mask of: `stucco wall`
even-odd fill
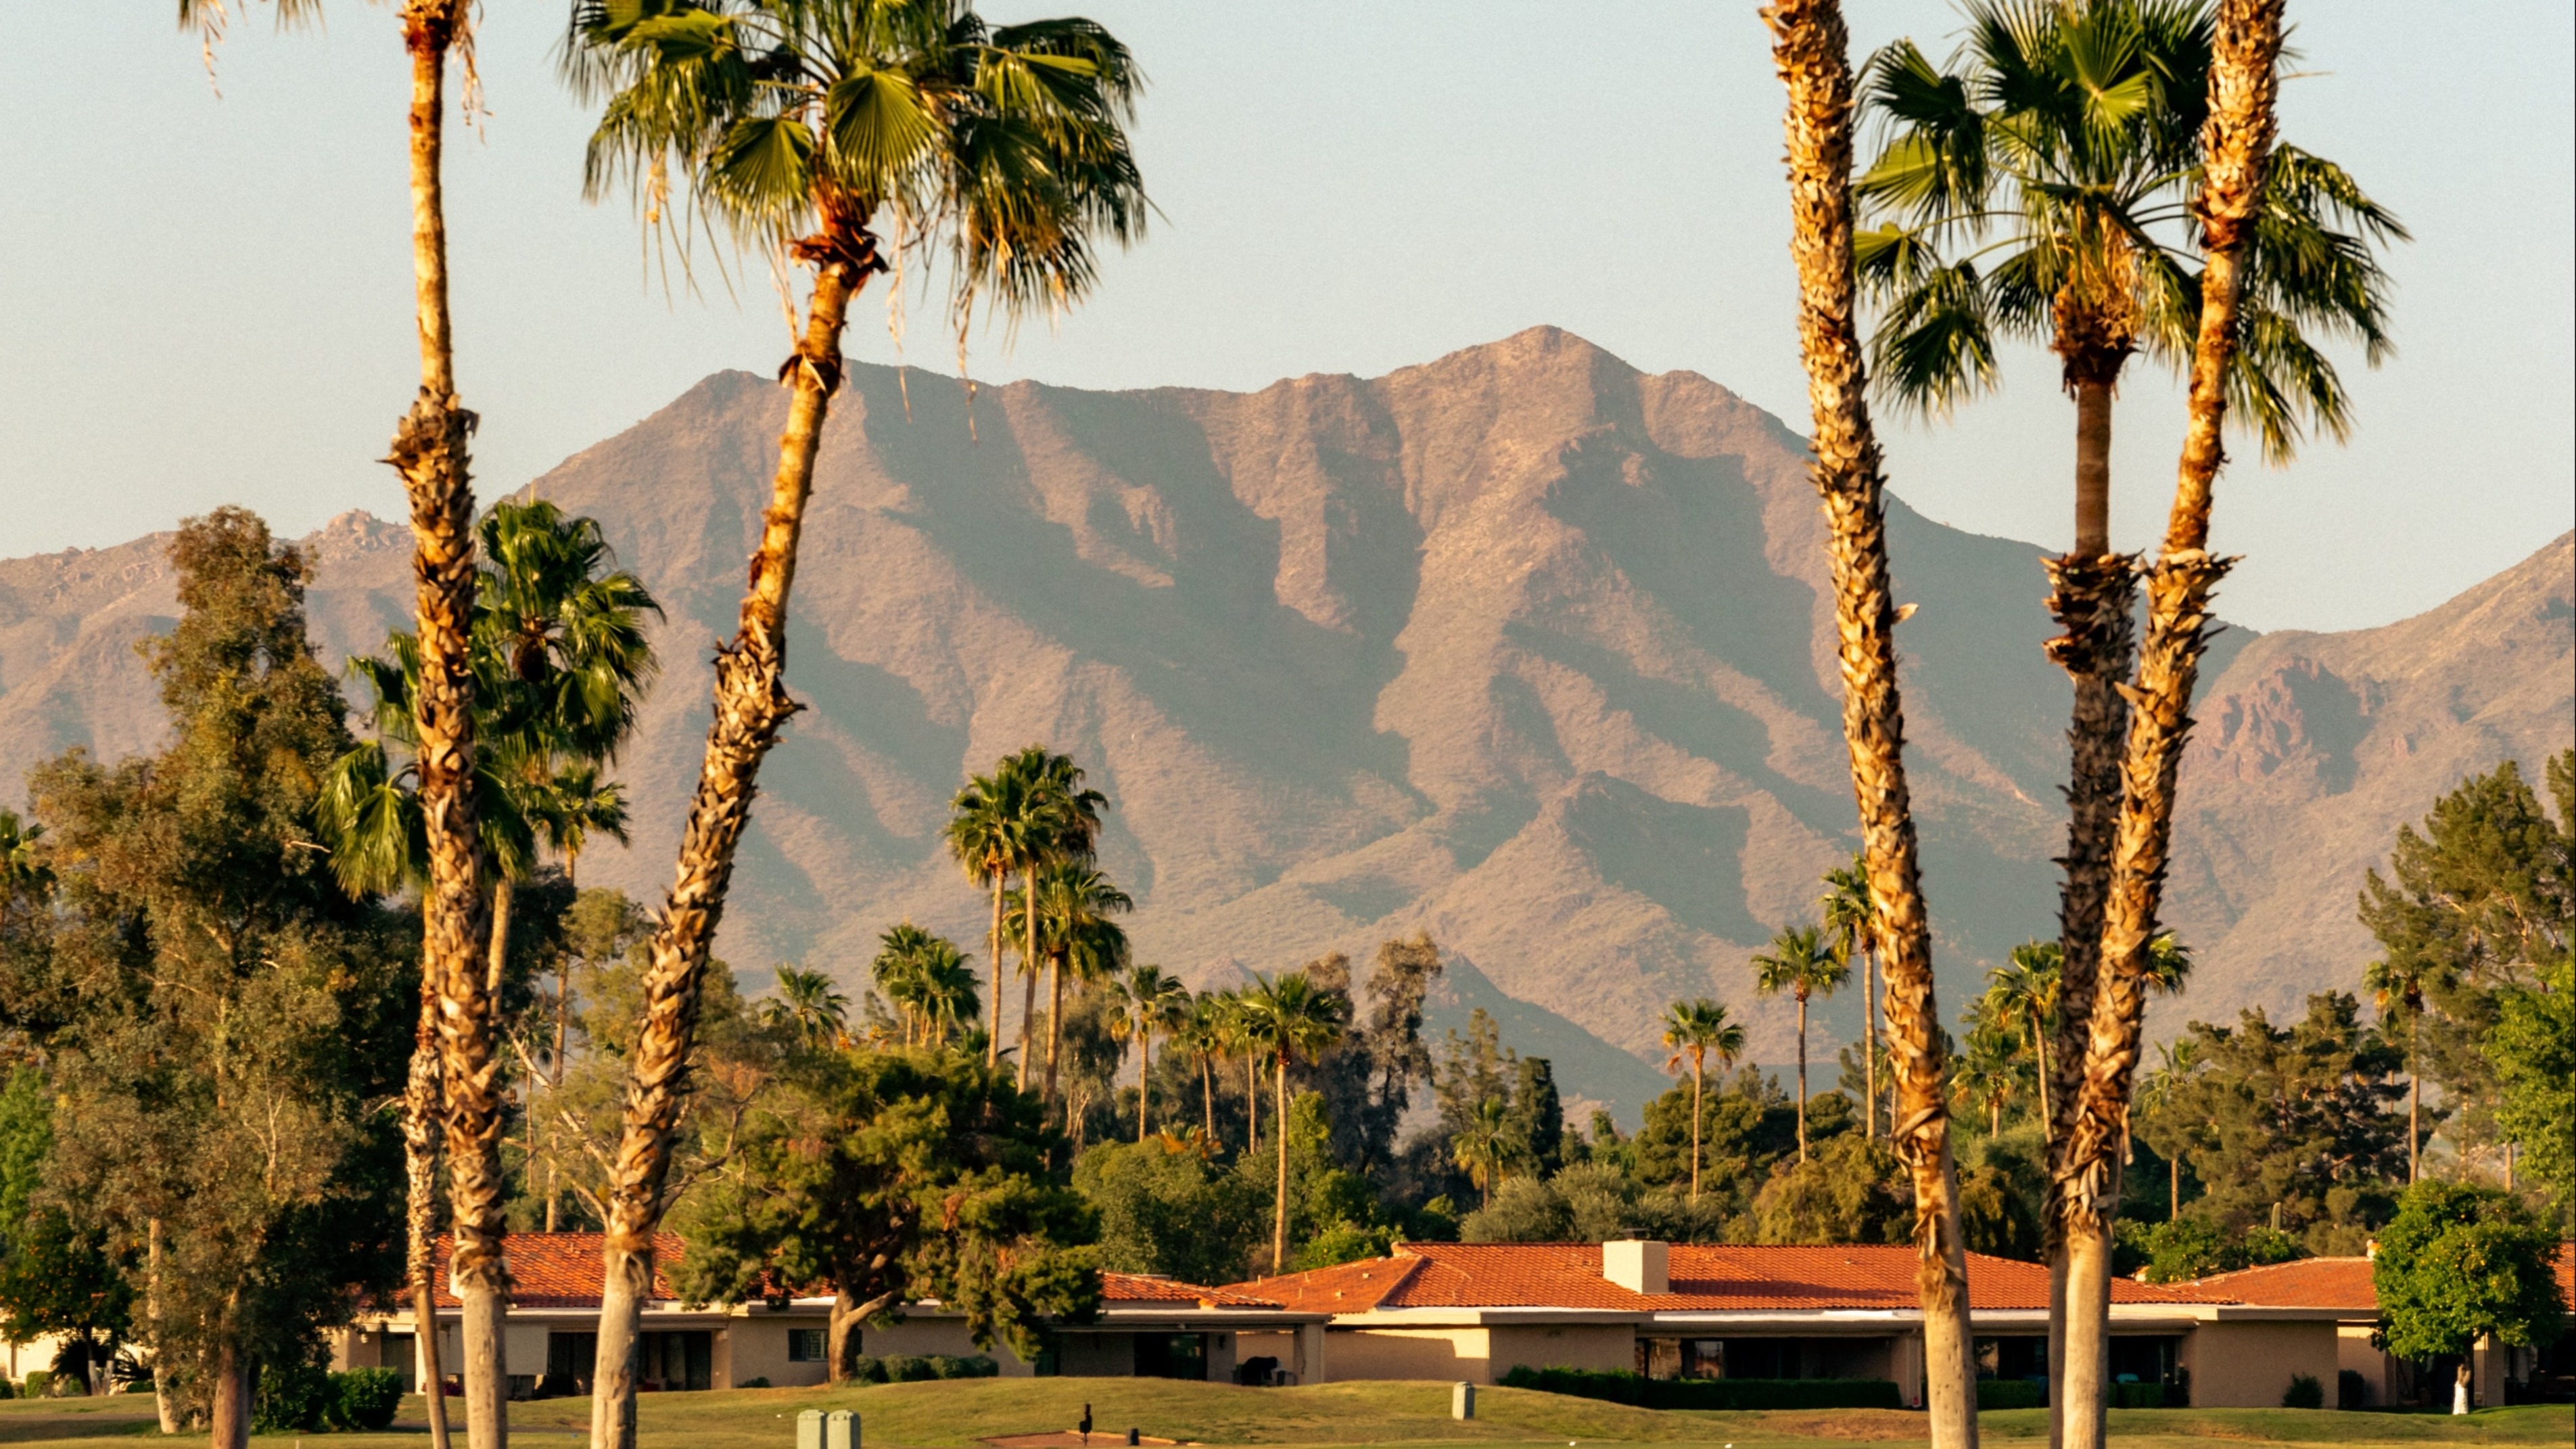
[[[2191,1402],[2195,1408],[2246,1407],[2278,1408],[2294,1374],[2307,1374],[2320,1380],[2328,1407],[2333,1405],[2340,1344],[2335,1323],[2321,1322],[2201,1323],[2182,1341],[2179,1357],[2189,1370]]]
[[[878,1356],[943,1354],[962,1358],[983,1354],[996,1360],[1002,1377],[1029,1376],[1034,1371],[1001,1344],[989,1352],[975,1345],[962,1317],[918,1316],[885,1326],[869,1325],[861,1330],[861,1352]]]
[[[2388,1401],[2390,1388],[2387,1356],[2370,1342],[2374,1329],[2367,1325],[2344,1325],[2338,1328],[2337,1347],[2338,1370],[2353,1370],[2361,1375],[2365,1388],[2365,1406],[2374,1408],[2384,1406]],[[2329,1403],[2335,1403],[2333,1387],[2329,1386]]]
[[[1327,1380],[1444,1380],[1490,1384],[1495,1379],[1489,1330],[1478,1327],[1452,1328],[1399,1328],[1337,1329],[1330,1332],[1325,1352]]]
[[[1498,1326],[1489,1330],[1490,1374],[1497,1379],[1518,1364],[1540,1369],[1558,1367],[1594,1370],[1634,1370],[1637,1329],[1630,1324],[1591,1324],[1587,1325],[1526,1325]]]
[[[790,1332],[795,1329],[828,1330],[828,1320],[821,1317],[791,1318],[758,1313],[732,1322],[719,1336],[715,1349],[716,1388],[737,1387],[754,1378],[766,1378],[773,1387],[802,1387],[820,1385],[828,1379],[828,1365],[821,1361],[794,1362],[789,1359]]]

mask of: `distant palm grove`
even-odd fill
[[[656,584],[623,566],[598,522],[532,497],[477,504],[448,294],[441,151],[450,82],[472,51],[470,0],[403,0],[420,381],[389,447],[411,509],[416,610],[335,680],[306,628],[307,560],[242,508],[189,519],[169,544],[181,615],[144,648],[169,726],[157,752],[112,761],[75,748],[38,766],[0,833],[0,1331],[61,1338],[54,1390],[151,1394],[164,1432],[205,1432],[219,1449],[322,1427],[326,1335],[367,1303],[431,1313],[437,1280],[464,1305],[460,1363],[422,1337],[431,1439],[494,1449],[509,1437],[503,1328],[514,1234],[597,1231],[604,1290],[588,1384],[595,1449],[631,1446],[656,1234],[685,1236],[673,1290],[693,1302],[829,1295],[832,1381],[855,1373],[862,1329],[927,1298],[960,1312],[977,1343],[1038,1358],[1044,1322],[1096,1308],[1104,1269],[1219,1284],[1357,1260],[1422,1240],[1915,1245],[1935,1449],[1973,1449],[1977,1386],[1965,1280],[1971,1251],[2050,1265],[2058,1447],[2103,1449],[2111,1279],[2164,1280],[2476,1229],[2528,1247],[2576,1226],[2575,750],[2466,778],[2395,839],[2355,906],[2379,948],[2292,1020],[2254,1012],[2148,1039],[2149,1005],[2189,1002],[2194,953],[2158,916],[2211,599],[2230,566],[2208,534],[2230,425],[2274,458],[2353,423],[2328,344],[2387,352],[2386,250],[2406,232],[2342,167],[2275,138],[2283,0],[1972,0],[1948,63],[1903,40],[1855,66],[1834,0],[1781,0],[1764,11],[1782,84],[1794,267],[1855,811],[1842,862],[1748,964],[1755,992],[1795,1008],[1795,1060],[1748,1062],[1744,1001],[1690,991],[1659,1019],[1670,1086],[1633,1120],[1568,1096],[1486,1011],[1432,1032],[1445,961],[1430,933],[1252,967],[1141,959],[1129,933],[1143,894],[1113,878],[1116,785],[1044,739],[960,773],[943,839],[980,936],[886,919],[871,957],[731,964],[714,953],[766,757],[794,739],[793,584],[852,301],[935,265],[961,349],[976,318],[1066,314],[1153,215],[1129,135],[1145,84],[1137,57],[1087,19],[990,24],[968,0],[576,0],[562,71],[598,119],[582,169],[590,196],[630,195],[663,242],[770,260],[794,283],[786,420],[734,631],[700,664],[655,655]],[[1909,783],[1877,404],[1938,414],[1998,385],[2007,342],[2044,344],[2073,406],[2074,548],[2040,577],[2073,698],[2060,908],[1979,983],[1938,972]],[[2186,381],[2185,439],[2162,545],[2148,558],[2109,544],[2111,394],[2141,353]],[[708,737],[677,839],[635,839],[620,767],[654,688],[705,693]],[[658,901],[580,883],[584,853],[609,840],[673,857]],[[178,0],[208,51],[247,6]],[[1820,1039],[1817,1010],[1857,992],[1859,1038]],[[2428,1308],[2390,1332],[2443,1350]],[[319,0],[273,0],[281,20],[318,20]]]

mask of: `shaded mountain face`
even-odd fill
[[[1102,394],[1020,383],[967,395],[953,379],[854,366],[826,432],[797,582],[788,677],[805,706],[770,761],[719,949],[748,974],[800,960],[859,981],[878,932],[907,917],[983,953],[984,903],[938,846],[961,777],[1032,741],[1072,754],[1112,799],[1103,863],[1135,896],[1138,953],[1206,986],[1427,928],[1454,962],[1435,1025],[1484,1004],[1577,1095],[1634,1107],[1660,1075],[1655,1017],[1673,997],[1712,993],[1749,1018],[1756,1060],[1791,1059],[1792,1009],[1755,998],[1746,959],[1778,926],[1813,916],[1818,876],[1854,848],[1820,519],[1798,435],[1703,377],[1642,374],[1575,337],[1545,328],[1376,379],[1312,375],[1248,394],[1171,389]],[[2394,830],[2465,773],[2564,746],[2570,733],[2569,539],[2421,619],[2346,635],[2220,636],[2184,787],[2171,918],[2203,955],[2184,1012],[2218,1019],[2355,980],[2368,951],[2351,902]],[[2037,549],[1938,526],[1897,504],[1890,529],[1900,598],[1921,606],[1898,635],[1944,1006],[1956,1010],[2015,942],[2052,932],[2067,687],[2039,650],[2049,632]],[[705,730],[708,646],[730,633],[786,401],[767,379],[724,373],[531,485],[561,507],[591,514],[670,609],[657,637],[668,669],[620,770],[635,793],[635,847],[587,852],[581,877],[654,899],[665,885]],[[72,743],[121,754],[158,733],[153,692],[129,646],[173,613],[160,540],[0,564],[0,761],[13,771]],[[334,652],[373,648],[411,606],[403,530],[352,514],[315,535],[314,628]],[[1859,1029],[1856,990],[1824,1007],[1810,1048],[1823,1062]]]

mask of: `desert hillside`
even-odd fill
[[[1779,925],[1809,912],[1818,873],[1848,853],[1850,818],[1817,513],[1797,433],[1698,375],[1645,375],[1567,333],[1542,328],[1377,379],[1310,375],[1248,394],[1172,389],[1104,394],[1017,383],[968,396],[952,378],[855,366],[827,433],[798,582],[790,680],[808,706],[773,757],[720,950],[747,973],[798,960],[858,979],[876,933],[904,916],[977,942],[981,904],[936,838],[961,774],[1033,740],[1073,753],[1114,801],[1104,863],[1136,894],[1139,951],[1203,985],[1425,927],[1454,955],[1449,1018],[1483,1003],[1583,1095],[1633,1106],[1656,1082],[1653,1016],[1674,995],[1713,992],[1752,1016],[1759,1059],[1789,1058],[1791,1011],[1753,998],[1744,959]],[[2367,949],[2351,900],[2394,828],[2468,771],[2566,746],[2571,736],[2571,539],[2428,614],[2377,630],[2219,639],[2185,785],[2170,917],[2203,956],[2183,1012],[2217,1017],[2355,979]],[[2011,944],[2051,929],[2065,685],[2038,649],[2048,631],[2035,548],[1945,528],[1897,506],[1892,538],[1901,597],[1921,607],[1899,634],[1945,1004],[1960,1002]],[[665,880],[704,726],[707,645],[728,632],[785,401],[767,379],[728,372],[545,475],[534,490],[591,515],[667,603],[666,676],[623,768],[638,797],[636,848],[586,854],[583,879],[653,895]],[[157,710],[132,645],[174,609],[159,540],[0,563],[0,770],[76,744],[115,754],[150,744]],[[334,652],[372,648],[410,602],[400,528],[351,514],[316,534],[315,626]],[[1857,994],[1825,1009],[1820,1055],[1857,1030]]]

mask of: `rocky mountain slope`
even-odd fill
[[[905,916],[978,943],[982,907],[937,843],[961,774],[1033,740],[1073,753],[1115,802],[1103,856],[1138,899],[1139,951],[1204,985],[1427,928],[1453,956],[1447,1018],[1483,1003],[1581,1094],[1631,1105],[1656,1085],[1655,1013],[1675,995],[1714,992],[1751,1018],[1759,1060],[1789,1059],[1791,1012],[1753,997],[1745,958],[1780,924],[1809,914],[1817,875],[1851,848],[1818,514],[1795,432],[1698,375],[1643,375],[1574,336],[1539,329],[1376,379],[1310,375],[1249,394],[1174,389],[1104,394],[1021,383],[968,395],[952,378],[855,367],[826,436],[799,580],[789,676],[807,705],[772,760],[720,949],[742,969],[800,960],[858,978],[877,932]],[[2183,1010],[2204,1018],[2354,980],[2367,952],[2351,899],[2394,829],[2467,771],[2565,746],[2571,733],[2571,540],[2419,619],[2344,635],[2221,636],[2186,782],[2171,916],[2204,958]],[[1938,526],[1898,505],[1891,530],[1901,597],[1921,606],[1899,635],[1945,1002],[1959,1003],[2012,943],[2051,930],[2065,687],[2037,648],[2048,632],[2035,548]],[[704,727],[707,645],[727,633],[771,466],[784,395],[761,377],[723,373],[531,485],[565,507],[593,514],[670,609],[659,637],[669,669],[623,770],[637,794],[636,848],[586,855],[583,879],[654,895],[665,881]],[[146,746],[158,720],[132,644],[172,612],[157,538],[115,548],[0,563],[0,770],[77,743],[113,754]],[[409,606],[401,529],[351,514],[316,535],[315,628],[333,651],[372,647]],[[1856,992],[1822,1012],[1818,1055],[1858,1030]]]

